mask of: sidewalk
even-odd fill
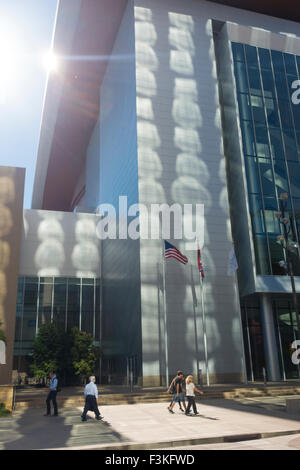
[[[183,450],[188,451],[211,450],[215,451],[220,450],[266,450],[270,451],[275,450],[300,450],[300,434],[296,435],[292,435],[276,437],[247,441],[232,443],[211,444],[207,444],[183,447],[177,448],[173,446],[172,450]],[[170,450],[168,447],[163,450]]]
[[[129,449],[182,448],[186,446],[203,444],[212,448],[216,448],[225,442],[241,441],[245,442],[249,439],[260,439],[278,435],[278,433],[291,434],[290,437],[296,439],[296,434],[300,434],[300,416],[291,416],[286,413],[281,398],[276,403],[272,397],[270,405],[265,398],[262,402],[258,400],[241,402],[236,400],[201,400],[198,404],[199,416],[185,416],[175,404],[175,415],[170,414],[167,409],[167,403],[154,403],[126,405],[100,406],[100,410],[104,417],[104,421],[99,422],[93,419],[93,413],[86,423],[82,423],[80,417],[82,409],[80,406],[73,408],[63,408],[58,418],[53,417],[49,418],[43,416],[45,409],[37,408],[16,412],[11,418],[0,418],[0,449],[86,449]]]

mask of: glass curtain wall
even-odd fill
[[[237,43],[232,43],[232,48],[238,100],[248,192],[257,270],[257,274],[284,275],[284,271],[279,265],[279,261],[284,259],[284,251],[276,239],[282,229],[275,214],[279,209],[279,199],[281,193],[288,193],[289,197],[287,210],[292,221],[291,237],[299,243],[300,235],[300,166],[299,162],[300,154],[300,105],[294,105],[291,99],[293,82],[300,79],[300,57],[293,55]],[[293,256],[294,275],[300,275],[299,249]]]
[[[17,304],[15,335],[15,356],[24,356],[29,355],[32,351],[33,343],[39,327],[46,322],[55,322],[61,325],[65,330],[70,331],[73,326],[77,326],[82,330],[92,334],[96,343],[100,341],[100,279],[78,278],[40,277],[20,277],[19,282]]]
[[[300,367],[292,362],[291,357],[293,352],[292,345],[293,341],[297,338],[297,325],[295,313],[293,311],[293,306],[292,297],[288,295],[277,296],[273,295],[272,302],[274,317],[274,322],[276,333],[276,338],[281,376],[281,380],[298,379],[300,376]],[[265,367],[265,357],[262,326],[259,301],[259,297],[254,295],[241,300],[241,309],[243,324],[243,334],[245,349],[247,375],[248,381],[263,381],[263,369]],[[300,303],[300,296],[298,300]]]
[[[243,333],[245,352],[247,375],[248,381],[259,381],[263,380],[263,369],[265,366],[265,359],[264,350],[263,335],[260,311],[259,300],[255,295],[246,300],[244,298],[241,302],[241,310],[243,329]]]

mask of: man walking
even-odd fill
[[[58,416],[58,412],[56,399],[58,382],[57,378],[54,372],[50,372],[49,377],[50,375],[50,379],[49,392],[47,396],[46,402],[47,410],[46,414],[43,416],[47,416],[50,417],[51,415],[51,410],[50,401],[52,401],[54,412],[53,416]]]
[[[185,411],[186,411],[186,406],[184,398],[183,389],[183,372],[179,370],[176,378],[175,381],[175,392],[173,401],[168,408],[168,409],[170,413],[174,413],[173,410],[175,403],[180,401],[181,402],[183,406]]]
[[[95,376],[91,376],[90,378],[89,376],[89,384],[87,384],[84,391],[85,401],[85,405],[83,413],[81,417],[82,421],[87,421],[86,416],[88,411],[92,411],[96,414],[96,419],[99,420],[103,419],[103,418],[100,414],[97,403],[98,395],[98,391],[97,387],[95,383]]]
[[[169,406],[170,407],[171,407],[174,400],[174,394],[176,393],[176,389],[175,382],[178,377],[178,373],[181,371],[178,371],[176,376],[173,379],[167,391],[167,393],[172,393],[173,395],[173,397]],[[184,410],[181,405],[181,401],[179,400],[178,402],[180,410],[183,412],[184,412]]]

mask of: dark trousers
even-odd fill
[[[87,395],[86,397],[84,410],[82,415],[82,419],[86,419],[86,415],[88,411],[92,411],[95,413],[96,417],[100,417],[100,413],[98,409],[96,397],[93,395]]]
[[[54,410],[54,415],[56,415],[58,414],[56,398],[57,392],[55,391],[50,391],[48,394],[46,401],[47,409],[47,414],[50,415],[51,413],[50,401],[52,401]]]
[[[188,403],[186,411],[186,413],[189,413],[191,407],[193,407],[193,410],[196,415],[197,413],[197,409],[195,401],[195,397],[191,396],[187,396]]]

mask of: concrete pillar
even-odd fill
[[[270,381],[280,381],[281,377],[279,365],[278,348],[277,349],[276,335],[272,305],[271,298],[270,294],[261,294],[260,299],[261,313],[263,336],[265,355],[267,378]]]
[[[10,385],[12,377],[13,358],[13,354],[15,331],[16,303],[18,286],[19,260],[21,245],[21,239],[23,223],[23,199],[24,191],[25,169],[19,168],[0,166],[0,273],[0,320],[1,326],[6,338],[6,364],[0,364],[0,385]]]

